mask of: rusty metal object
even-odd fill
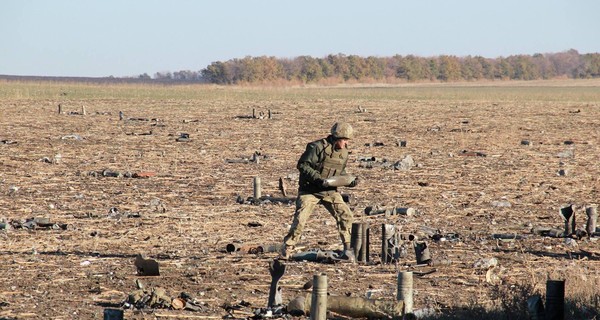
[[[283,246],[283,244],[273,244],[269,245],[260,245],[256,247],[256,253],[265,253],[280,252]]]
[[[286,265],[277,259],[275,259],[269,263],[269,272],[271,276],[271,283],[269,292],[268,303],[267,307],[273,307],[277,305],[281,305],[283,303],[282,298],[282,288],[278,284],[280,280],[283,276],[285,272]]]
[[[176,310],[180,310],[184,308],[186,303],[185,302],[183,299],[179,298],[174,298],[173,300],[172,298],[171,304],[172,308]]]
[[[237,252],[239,251],[243,253],[255,253],[253,254],[259,253],[258,251],[258,247],[256,246],[247,245],[235,243],[231,243],[226,245],[226,251],[229,253]]]
[[[327,298],[327,310],[347,317],[354,318],[389,319],[400,319],[403,314],[404,302],[392,300],[374,300],[358,297],[350,297],[329,295]],[[288,303],[287,310],[291,315],[296,316],[310,315],[311,305],[311,293],[304,295],[300,295]]]

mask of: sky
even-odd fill
[[[553,53],[574,49],[582,53],[600,53],[600,1],[596,0],[355,0],[308,0],[296,1],[274,0],[51,0],[0,0],[0,74],[10,75],[103,77],[107,76],[124,77],[185,70],[200,71],[213,62],[247,57],[269,56],[280,58],[292,58],[305,55],[320,58],[333,54],[385,57],[411,54],[424,57],[443,55],[497,57],[520,54]]]

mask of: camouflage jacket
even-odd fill
[[[345,169],[348,159],[348,149],[335,150],[333,146],[334,139],[331,135],[326,138],[315,141],[308,144],[305,151],[301,156],[297,164],[297,168],[300,172],[299,179],[299,193],[316,193],[324,191],[336,191],[337,187],[322,187],[323,179],[333,176],[341,175],[345,175]]]

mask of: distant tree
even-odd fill
[[[437,59],[431,58],[432,59],[428,59],[428,67],[429,71],[428,72],[429,76],[429,80],[433,81],[439,78],[439,65]]]
[[[336,77],[335,70],[334,66],[330,63],[328,59],[317,59],[317,60],[321,67],[322,73],[324,78],[331,78]]]
[[[581,71],[577,72],[579,78],[596,78],[600,77],[600,53],[593,53],[591,54],[587,54],[583,55],[582,60],[582,64]]]
[[[177,81],[188,82],[197,81],[199,80],[199,76],[197,72],[188,70],[181,70],[183,71],[178,71],[173,73],[173,80]]]
[[[170,72],[158,72],[154,74],[154,79],[161,80],[171,80],[172,78],[172,73]]]
[[[572,49],[565,52],[557,53],[549,55],[549,59],[554,66],[554,68],[556,71],[557,75],[565,75],[570,77],[574,77],[577,69],[581,68],[582,64],[581,57],[577,51],[577,50]]]
[[[366,69],[367,69],[366,64],[364,59],[359,56],[355,55],[351,55],[347,57],[347,58],[349,70],[349,76],[346,78],[350,79],[351,78],[357,80],[363,79],[366,75],[367,74]]]
[[[397,75],[397,71],[401,64],[403,59],[401,55],[395,55],[391,57],[386,59],[385,60],[385,67],[384,76],[387,78],[398,77]]]
[[[385,70],[385,61],[384,59],[371,56],[368,56],[365,61],[367,72],[367,76],[373,79],[379,80],[384,78]]]
[[[267,80],[284,79],[284,74],[283,67],[280,61],[275,57],[261,57],[261,62],[263,75],[263,79]]]
[[[482,76],[483,78],[493,80],[494,78],[495,71],[495,67],[493,61],[489,59],[487,59],[481,56],[477,56],[473,58],[475,58],[481,66],[482,70]]]
[[[439,59],[439,74],[438,79],[444,81],[448,81],[459,80],[461,77],[461,66],[459,61],[456,56],[452,56],[442,55]]]
[[[550,61],[547,56],[544,55],[540,53],[537,53],[532,56],[532,62],[536,65],[539,72],[539,76],[543,79],[548,79],[552,78],[556,76],[556,71],[553,64]]]
[[[253,83],[283,79],[289,81],[318,82],[324,79],[336,79],[362,81],[369,79],[379,80],[395,78],[406,79],[407,81],[436,80],[445,81],[490,79],[519,80],[547,79],[557,76],[565,76],[578,78],[599,77],[600,61],[599,53],[581,55],[575,50],[553,54],[516,55],[491,59],[478,56],[459,57],[446,55],[428,58],[409,55],[404,57],[400,55],[381,58],[370,56],[366,58],[355,55],[347,56],[343,54],[329,55],[324,58],[314,58],[310,56],[302,56],[291,59],[281,59],[266,56],[256,57],[247,56],[241,59],[234,59],[223,62],[214,62],[198,72],[186,70],[175,72],[158,72],[153,77],[162,81],[195,81],[200,80],[220,84]]]
[[[146,80],[150,80],[152,78],[146,73],[140,75],[139,74],[138,79]]]
[[[533,62],[530,56],[522,55],[518,55],[516,56],[511,56],[507,58],[508,63],[511,65],[513,72],[511,79],[524,80],[531,80],[539,78],[539,71],[536,66]]]
[[[513,78],[513,70],[511,65],[507,59],[501,57],[497,59],[495,78],[498,79],[508,80]]]
[[[467,56],[460,60],[461,64],[461,75],[462,79],[467,80],[478,80],[484,77],[484,72],[483,67],[480,60],[476,58],[470,57],[472,56]]]
[[[346,56],[342,54],[335,55],[328,55],[327,60],[333,67],[335,75],[342,78],[345,81],[349,80],[351,76],[350,73],[350,68],[348,60]]]
[[[284,74],[285,75],[285,79],[289,81],[292,80],[301,79],[301,71],[302,67],[300,61],[296,58],[294,59],[283,59],[281,62]]]
[[[427,73],[428,75],[429,69],[427,63],[424,59],[417,57],[413,55],[409,55],[402,59],[400,65],[397,70],[397,77],[405,79],[409,81],[416,81],[428,78]]]
[[[202,78],[211,83],[220,84],[231,84],[232,80],[227,70],[226,64],[222,62],[218,61],[212,63],[208,66],[205,69],[201,70],[201,74]]]
[[[316,82],[323,78],[323,71],[321,65],[318,60],[312,57],[308,56],[303,56],[295,58],[300,66],[300,73],[298,74],[298,78],[305,83],[310,82]]]

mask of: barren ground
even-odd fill
[[[65,89],[67,96],[32,97],[6,96],[0,104],[0,165],[0,217],[5,223],[35,217],[48,217],[51,222],[68,225],[67,230],[14,228],[0,231],[0,319],[101,319],[105,308],[118,308],[140,280],[147,288],[162,287],[173,298],[186,291],[204,305],[200,311],[163,309],[125,310],[126,319],[225,317],[224,304],[252,303],[241,311],[266,306],[270,281],[267,265],[277,254],[225,253],[227,243],[260,245],[280,243],[290,224],[295,206],[282,204],[237,204],[236,196],[251,197],[253,176],[261,176],[263,195],[279,196],[278,179],[283,177],[290,195],[296,195],[295,165],[307,142],[324,137],[335,120],[349,121],[356,129],[348,171],[361,179],[358,187],[341,191],[352,195],[356,222],[371,223],[371,264],[325,264],[310,262],[287,262],[287,271],[281,282],[285,303],[304,291],[301,287],[317,273],[328,274],[330,294],[390,299],[395,297],[397,271],[437,271],[415,279],[415,309],[428,308],[443,311],[448,308],[495,307],[500,303],[492,297],[495,289],[524,283],[543,294],[546,279],[565,279],[567,299],[598,295],[600,283],[599,242],[581,238],[567,245],[564,239],[531,234],[532,227],[563,228],[558,208],[571,202],[575,207],[578,228],[585,228],[585,206],[600,202],[600,97],[598,84],[566,99],[549,88],[524,92],[522,87],[501,89],[503,93],[463,95],[461,89],[425,88],[423,92],[408,87],[377,89],[271,89],[212,89],[207,98],[85,97],[73,97],[72,89]],[[452,264],[416,268],[413,249],[398,264],[379,264],[381,223],[392,224],[427,241],[433,257],[450,260]],[[307,248],[336,249],[340,247],[333,220],[321,206],[312,216],[303,239]],[[410,154],[417,165],[409,170],[361,167],[360,157],[370,156],[395,162]],[[137,253],[160,262],[160,277],[138,277],[133,262]],[[417,209],[415,216],[365,216],[365,206],[410,207]],[[458,241],[436,241],[427,238],[423,227],[459,235]],[[121,172],[155,172],[150,178],[105,177],[100,174],[106,169]],[[522,235],[524,239],[504,243],[490,237],[497,233]],[[256,150],[262,155],[258,163],[226,163],[226,159],[250,158]],[[499,264],[491,270],[473,267],[478,260],[496,258]],[[249,119],[253,109],[273,112],[273,119]],[[180,133],[190,133],[190,142],[175,142]],[[463,150],[485,153],[485,157],[460,154]],[[80,112],[83,104],[88,115],[68,115],[70,111]],[[398,147],[397,140],[406,140],[406,147]],[[63,114],[57,114],[57,104],[62,103]],[[475,92],[479,89],[466,86],[465,91]],[[384,146],[367,146],[377,140]],[[127,119],[119,122],[119,110]]]

